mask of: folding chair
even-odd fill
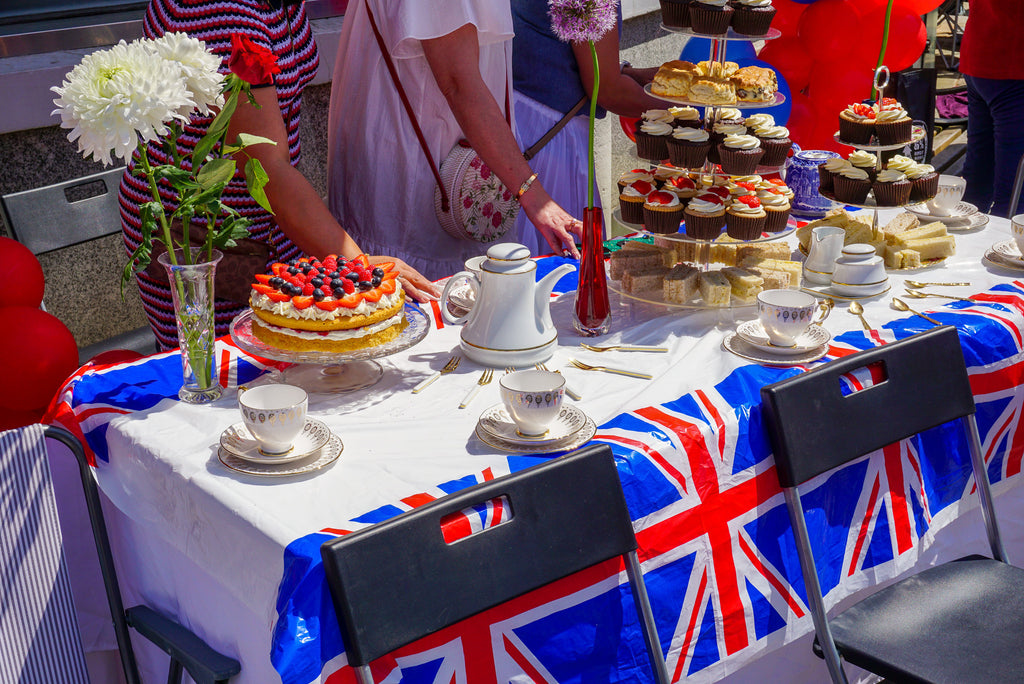
[[[649,659],[657,683],[667,684],[669,678],[636,553],[637,543],[609,446],[595,445],[510,475],[463,490],[373,526],[322,544],[321,551],[349,662],[363,684],[372,684],[369,662],[419,638],[602,561],[622,555],[643,631]],[[511,519],[449,544],[442,536],[442,520],[461,511],[499,498],[511,510]]]
[[[130,684],[141,682],[127,627],[132,627],[172,657],[167,682],[181,682],[183,667],[197,684],[214,684],[226,681],[241,670],[238,662],[213,650],[194,633],[143,605],[124,610],[114,567],[96,483],[79,440],[64,428],[34,425],[0,433],[0,504],[4,513],[4,523],[0,528],[0,594],[3,598],[0,619],[0,681],[24,684],[89,683],[65,561],[45,442],[45,437],[64,443],[77,458],[89,516],[126,681]]]
[[[975,406],[956,328],[945,326],[840,359],[808,372],[762,388],[763,411],[771,439],[779,481],[785,492],[819,648],[834,682],[847,682],[840,658],[894,682],[1024,682],[1024,570],[1009,565],[1000,538],[974,414]],[[926,569],[884,588],[831,618],[827,615],[797,486],[884,446],[957,419],[965,434],[993,559],[975,554]],[[861,391],[841,391],[841,378],[868,366],[879,380]],[[947,461],[935,458],[931,466],[940,471]]]

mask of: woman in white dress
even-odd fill
[[[435,161],[438,165],[460,139],[466,138],[505,185],[515,193],[534,173],[520,152],[505,117],[506,89],[511,89],[512,19],[508,0],[353,0],[346,13],[333,77],[329,127],[328,192],[331,211],[367,252],[395,254],[428,277],[437,279],[462,269],[463,261],[486,250],[480,243],[452,238],[440,227],[433,210],[434,178],[373,35],[367,11],[368,2]],[[582,225],[553,201],[537,177],[520,197],[522,209],[537,227],[551,251],[579,256],[571,233],[579,234]]]

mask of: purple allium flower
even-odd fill
[[[560,40],[571,43],[596,42],[610,30],[616,27],[618,0],[549,0],[549,14],[551,18],[553,31]]]

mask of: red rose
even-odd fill
[[[252,85],[273,84],[273,75],[282,72],[277,63],[277,57],[268,49],[254,42],[245,36],[235,33],[232,37],[232,50],[228,63],[231,72]]]

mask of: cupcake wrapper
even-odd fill
[[[710,141],[695,144],[693,143],[676,141],[675,139],[667,141],[669,159],[673,165],[683,168],[700,168],[704,165],[711,147]]]
[[[832,172],[825,169],[823,164],[818,166],[819,182],[819,190],[831,193],[834,191],[834,179],[836,175]]]
[[[879,145],[886,145],[910,142],[913,134],[913,127],[912,120],[908,119],[893,122],[875,123],[875,133],[878,138]]]
[[[675,233],[679,231],[683,215],[684,209],[681,205],[676,207],[666,208],[666,210],[657,210],[644,206],[642,210],[643,216],[643,223],[646,230],[653,233],[664,234]]]
[[[768,31],[776,11],[774,7],[768,9],[754,10],[738,7],[735,8],[731,23],[733,30],[741,34],[758,36],[765,35]]]
[[[875,124],[854,121],[846,119],[841,116],[839,118],[839,135],[841,140],[845,142],[857,144],[869,144],[872,136],[875,132]]]
[[[652,161],[662,161],[668,159],[668,151],[665,137],[652,135],[638,131],[636,135],[637,153],[640,158]]]
[[[643,200],[635,201],[624,200],[620,198],[620,212],[623,221],[634,224],[643,224]]]
[[[787,226],[790,213],[790,209],[774,210],[766,208],[766,217],[764,231],[771,233],[775,233],[785,230]]]
[[[661,0],[660,4],[661,8],[663,22],[666,27],[675,28],[687,28],[691,26],[690,11],[689,13],[690,0]]]
[[[755,150],[738,150],[729,148],[722,144],[718,146],[718,154],[723,173],[733,175],[749,175],[754,173],[764,153],[763,149],[759,148]]]
[[[921,202],[933,198],[937,193],[939,181],[939,174],[935,173],[911,180],[911,188],[910,201],[915,202]]]
[[[908,203],[912,186],[910,182],[904,181],[892,183],[882,183],[876,182],[872,185],[872,189],[877,206],[901,206]]]
[[[727,211],[726,216],[727,234],[731,237],[741,240],[752,240],[760,237],[765,228],[766,220],[766,216],[745,216],[731,213]]]
[[[725,34],[729,27],[734,11],[732,7],[715,8],[704,5],[698,2],[694,2],[689,9],[691,23],[694,33],[714,35]]]
[[[834,195],[836,200],[842,202],[860,205],[864,204],[868,194],[872,187],[872,183],[867,180],[863,180],[849,179],[841,175],[837,175],[834,180]]]
[[[720,235],[725,224],[725,218],[724,213],[716,216],[701,214],[684,213],[685,233],[692,238],[706,240],[713,240]]]
[[[761,139],[761,147],[765,151],[759,162],[760,165],[770,167],[780,167],[784,165],[789,151],[792,147],[793,143],[789,138],[783,139]]]

